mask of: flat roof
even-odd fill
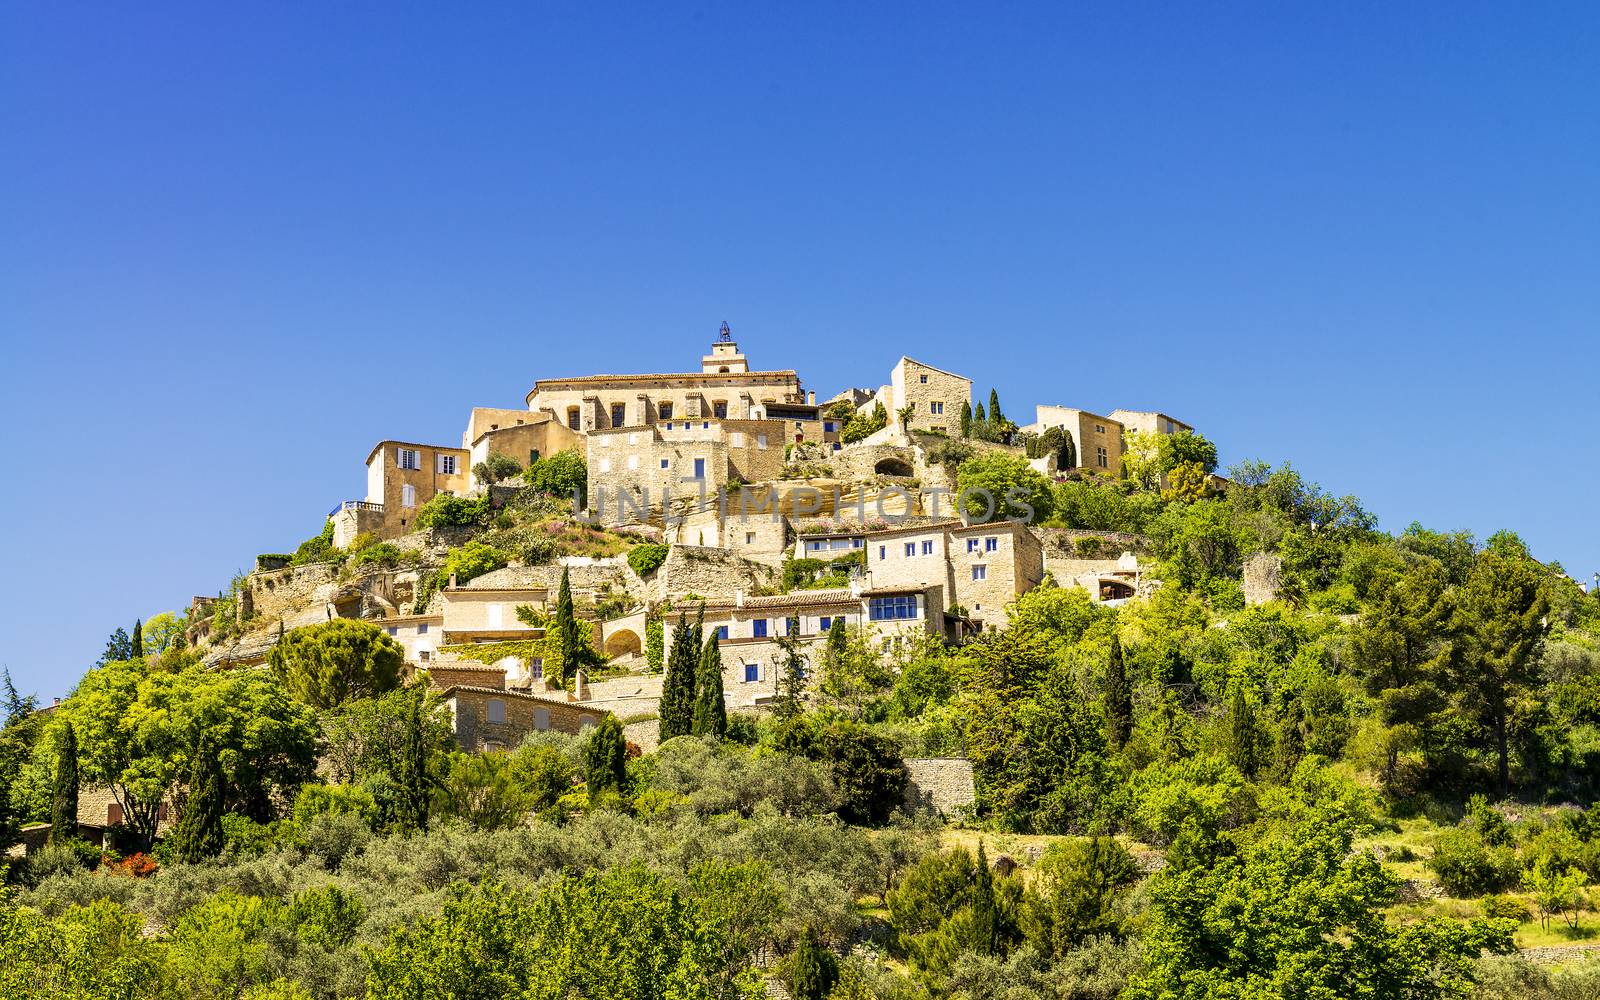
[[[787,383],[799,384],[799,376],[795,370],[776,370],[772,371],[728,372],[711,373],[705,372],[625,374],[608,374],[542,379],[538,380],[524,398],[529,403],[541,389],[554,389],[616,383],[626,386],[646,387],[666,383],[716,382]]]

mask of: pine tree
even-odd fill
[[[196,747],[187,796],[180,819],[172,835],[175,853],[179,859],[187,863],[194,863],[220,855],[223,845],[222,819],[224,810],[223,775],[219,756],[207,741]]]
[[[991,423],[998,425],[1004,422],[1004,418],[1001,409],[997,391],[992,388],[989,400],[989,414],[988,418]]]
[[[132,645],[125,629],[118,627],[108,638],[105,649],[96,665],[103,666],[109,662],[120,662],[132,659]]]
[[[970,436],[971,426],[974,419],[974,413],[970,400],[964,400],[960,412],[960,433],[963,438]]]
[[[984,845],[980,840],[976,867],[972,906],[972,950],[983,955],[995,955],[999,952],[997,908],[992,877]]]
[[[1122,648],[1119,637],[1112,635],[1104,699],[1107,743],[1112,749],[1119,750],[1125,746],[1132,732],[1133,722],[1133,709],[1131,692],[1126,673]]]
[[[809,928],[797,947],[793,961],[790,992],[793,1000],[823,1000],[833,988],[839,977],[837,960],[831,951],[821,945],[814,930]]]
[[[707,637],[696,673],[697,688],[692,725],[692,732],[697,735],[709,735],[721,740],[725,737],[727,728],[727,716],[724,696],[722,662],[717,634],[713,632]]]
[[[136,620],[131,639],[131,658],[136,659],[142,659],[144,655],[142,636],[142,620]]]
[[[701,654],[700,627],[689,625],[685,617],[680,615],[666,669],[659,709],[659,739],[663,741],[692,732],[696,686],[695,679],[698,660]]]
[[[425,830],[428,824],[433,783],[429,768],[429,754],[423,720],[423,694],[419,690],[410,696],[396,776],[399,785],[396,804],[396,823],[402,830]]]
[[[1228,754],[1229,761],[1245,776],[1254,778],[1259,760],[1257,731],[1253,708],[1246,696],[1242,684],[1236,683],[1231,703]]]
[[[607,793],[621,793],[626,781],[626,745],[621,724],[614,715],[607,714],[590,736],[585,755],[587,789],[590,804],[595,806]]]
[[[60,843],[76,835],[77,829],[79,786],[77,742],[75,730],[69,719],[64,724],[58,740],[56,769],[53,778],[50,843]]]

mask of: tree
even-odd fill
[[[1117,904],[1142,877],[1134,857],[1114,838],[1098,836],[1057,842],[1051,846],[1037,864],[1036,892],[1027,898],[1024,927],[1028,940],[1044,955],[1059,958],[1096,936],[1121,936],[1125,930]]]
[[[692,726],[692,732],[697,735],[708,735],[718,739],[724,738],[727,730],[727,717],[723,683],[723,670],[717,633],[713,631],[707,638],[696,672],[696,683],[697,687]]]
[[[133,658],[133,646],[126,631],[119,626],[108,638],[106,647],[95,666],[103,666],[108,663],[126,661]]]
[[[1131,735],[1133,724],[1132,694],[1125,668],[1122,647],[1119,638],[1113,633],[1111,640],[1104,697],[1104,709],[1106,721],[1107,745],[1114,750],[1122,749]]]
[[[988,422],[997,425],[1001,425],[1006,422],[1001,410],[998,394],[996,389],[992,388],[989,398]]]
[[[1399,883],[1369,852],[1353,851],[1353,822],[1332,814],[1314,814],[1293,828],[1253,844],[1237,856],[1225,855],[1208,864],[1171,864],[1149,880],[1151,905],[1144,941],[1144,967],[1122,995],[1129,1000],[1167,1000],[1178,997],[1326,997],[1437,998],[1465,996],[1474,980],[1476,960],[1482,951],[1509,952],[1513,920],[1475,920],[1469,924],[1436,918],[1402,924],[1388,922],[1383,911],[1395,898]]]
[[[1168,486],[1161,491],[1162,499],[1168,502],[1194,502],[1208,498],[1213,492],[1205,471],[1199,463],[1187,462],[1173,467],[1168,474]]]
[[[517,476],[522,472],[522,466],[515,458],[498,452],[491,452],[485,460],[476,464],[472,469],[474,477],[487,486],[500,483],[504,480]]]
[[[158,613],[142,623],[142,647],[146,656],[159,656],[171,650],[183,647],[186,619],[170,611]]]
[[[586,501],[587,467],[584,459],[572,450],[565,450],[547,458],[541,458],[531,463],[522,473],[524,479],[536,492],[550,496],[574,498],[577,507],[582,507]]]
[[[0,672],[0,704],[5,714],[5,726],[9,727],[21,722],[33,713],[37,708],[38,698],[34,695],[21,695],[15,685],[8,668],[2,668]]]
[[[984,844],[980,839],[977,858],[972,904],[972,932],[971,949],[981,955],[996,955],[999,951],[996,905],[992,872],[989,865]]]
[[[57,757],[52,786],[50,843],[59,843],[76,836],[78,825],[78,801],[79,797],[78,754],[76,734],[70,719],[64,721],[57,736]]]
[[[1382,726],[1382,749],[1386,762],[1381,774],[1386,786],[1394,787],[1401,750],[1419,745],[1426,763],[1432,760],[1440,748],[1440,714],[1448,707],[1445,640],[1451,612],[1446,571],[1438,560],[1425,557],[1406,567],[1379,569],[1367,585],[1365,612],[1350,631],[1351,658],[1368,694],[1377,700],[1377,717]]]
[[[1253,707],[1246,694],[1242,683],[1236,681],[1234,685],[1229,714],[1228,747],[1228,761],[1247,777],[1253,777],[1260,762],[1259,732]]]
[[[1199,465],[1202,472],[1208,474],[1215,471],[1217,464],[1217,450],[1214,444],[1196,432],[1186,430],[1173,434],[1160,435],[1157,443],[1161,472],[1168,473],[1182,465],[1191,464]]]
[[[982,424],[987,422],[983,403],[981,401],[975,405],[972,421],[973,424]]]
[[[896,411],[897,421],[903,429],[909,431],[916,411],[915,403],[907,403]]]
[[[1032,523],[1048,520],[1053,512],[1053,494],[1050,480],[1030,467],[1026,459],[998,452],[973,457],[957,469],[957,484],[964,515],[975,521],[1011,519]]]
[[[402,830],[425,830],[428,826],[431,801],[437,782],[431,766],[433,756],[423,712],[423,694],[419,691],[411,695],[408,700],[405,729],[401,744],[396,778],[398,786],[396,805],[396,824]]]
[[[438,787],[435,804],[445,815],[463,820],[477,830],[488,831],[508,829],[521,825],[536,804],[536,796],[523,780],[513,755],[502,751],[477,754],[456,753],[451,755],[448,773]]]
[[[839,977],[838,963],[833,953],[821,944],[814,929],[808,928],[797,948],[792,964],[790,995],[796,1000],[824,1000],[837,982]]]
[[[140,659],[144,657],[142,622],[137,619],[132,634],[130,646],[131,652],[131,657],[135,659]]]
[[[626,786],[626,749],[622,726],[615,716],[608,713],[597,727],[591,732],[585,752],[585,772],[590,806],[598,805],[607,795],[621,794]]]
[[[673,635],[673,643],[668,658],[659,707],[659,738],[662,742],[692,732],[696,685],[696,670],[701,652],[700,629],[698,625],[692,627],[681,613]]]
[[[974,412],[970,399],[963,401],[960,413],[960,435],[964,438],[970,436],[971,426],[974,419]]]
[[[552,633],[554,644],[546,658],[546,669],[564,685],[580,669],[595,664],[596,655],[577,618],[570,583],[569,568],[563,567]]]
[[[773,711],[779,719],[792,719],[804,712],[804,693],[806,673],[806,661],[803,645],[792,629],[787,634],[775,637],[774,641],[778,648],[778,689]]]
[[[1153,491],[1159,488],[1163,470],[1160,463],[1160,436],[1153,432],[1130,430],[1123,435],[1122,460],[1122,476],[1146,491]]]
[[[223,848],[224,778],[219,757],[214,747],[203,742],[196,750],[190,775],[188,793],[177,825],[172,834],[175,854],[183,861],[193,863],[217,856]]]
[[[1450,657],[1458,693],[1468,711],[1476,715],[1490,731],[1497,763],[1498,784],[1502,795],[1510,793],[1509,740],[1511,722],[1518,705],[1533,693],[1539,679],[1539,660],[1548,629],[1549,602],[1544,572],[1528,557],[1491,550],[1481,552],[1456,601]]]
[[[338,618],[282,634],[267,659],[274,676],[300,701],[317,709],[331,709],[353,699],[379,696],[398,687],[405,656],[403,647],[376,625],[369,622]]]

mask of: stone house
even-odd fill
[[[1005,624],[1005,607],[1042,581],[1044,573],[1043,549],[1035,535],[1020,522],[1000,521],[969,525],[955,520],[907,526],[876,533],[866,540],[866,584],[871,588],[916,586],[935,587],[950,598],[950,608],[960,608],[964,617],[992,628]]]
[[[1119,409],[1111,411],[1110,418],[1123,426],[1125,432],[1132,431],[1162,435],[1170,435],[1194,431],[1194,427],[1163,413],[1154,411],[1135,411]]]
[[[773,504],[770,511],[763,508],[759,497],[749,496],[741,491],[732,496],[695,504],[689,510],[681,512],[666,528],[664,540],[669,544],[724,548],[740,557],[773,566],[780,566],[788,550],[788,523]],[[741,496],[749,497],[741,503]]]
[[[483,585],[474,586],[475,580],[463,585],[452,584],[439,591],[444,644],[485,643],[540,638],[544,629],[523,623],[517,616],[517,608],[525,604],[539,611],[547,611],[550,607],[548,588]]]
[[[748,482],[768,481],[782,477],[784,466],[784,422],[776,420],[719,419],[673,420],[642,427],[590,431],[587,464],[591,510],[607,523],[624,523],[631,519],[642,519],[650,509],[659,509],[668,498],[695,498],[717,494],[731,481]]]
[[[501,687],[455,684],[443,689],[441,696],[451,713],[454,736],[462,750],[471,753],[515,749],[531,733],[550,730],[576,735],[584,729],[599,723],[606,713],[600,709],[572,703],[561,698],[508,690]]]
[[[806,404],[799,378],[794,370],[752,371],[724,323],[718,340],[703,358],[700,372],[626,375],[602,375],[538,380],[525,399],[531,412],[548,412],[571,430],[586,433],[596,430],[646,426],[671,421],[715,419],[749,419],[760,404]]]
[[[1123,425],[1113,418],[1074,408],[1041,404],[1036,407],[1036,421],[1020,430],[1041,434],[1051,427],[1060,427],[1070,434],[1075,445],[1078,471],[1116,478],[1121,476],[1124,433]]]
[[[416,509],[440,492],[464,494],[469,487],[468,449],[386,440],[376,444],[367,457],[367,492],[364,501],[346,501],[328,515],[334,521],[335,544],[345,548],[359,533],[371,532],[383,539],[395,538],[412,530]]]
[[[971,379],[902,356],[892,371],[886,402],[891,422],[898,421],[899,410],[908,405],[913,407],[911,426],[916,429],[959,434],[962,405],[971,403]]]
[[[804,648],[810,674],[817,668],[820,648],[835,620],[843,620],[846,628],[866,627],[874,641],[888,649],[915,633],[944,634],[943,595],[938,585],[930,588],[900,587],[866,590],[858,587],[799,591],[787,594],[753,597],[737,590],[733,597],[708,598],[703,604],[705,634],[717,634],[722,662],[725,700],[731,708],[746,708],[768,703],[778,694],[785,658],[777,638],[795,636]],[[665,630],[665,655],[670,658],[676,617],[669,617]],[[690,618],[701,612],[702,604],[680,606],[678,612]]]
[[[468,470],[487,459],[492,454],[502,454],[514,459],[525,468],[540,458],[546,458],[563,451],[573,451],[582,457],[587,449],[584,436],[570,429],[547,412],[509,411],[474,409],[472,415],[514,413],[516,422],[501,424],[492,422],[467,444],[469,451]],[[474,474],[471,481],[474,486],[483,486]],[[469,434],[478,420],[469,421]]]
[[[425,614],[387,618],[376,622],[389,636],[397,641],[405,651],[405,660],[407,664],[424,667],[429,666],[442,639],[444,616],[440,614],[429,615]]]

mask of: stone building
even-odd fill
[[[911,426],[919,430],[959,433],[961,412],[964,404],[971,405],[971,379],[902,356],[893,369],[885,403],[891,421],[898,421],[899,410],[908,405],[913,407]]]
[[[1043,548],[1027,526],[1017,522],[1001,521],[968,525],[956,520],[910,525],[878,532],[866,539],[866,585],[872,588],[913,586],[936,587],[950,599],[950,609],[960,609],[961,616],[994,628],[1005,624],[1005,607],[1042,581],[1044,572]]]
[[[794,370],[752,371],[725,324],[698,372],[625,375],[602,375],[538,380],[526,398],[529,411],[549,413],[571,430],[585,432],[626,427],[640,427],[671,421],[750,418],[761,404],[807,404],[798,375]]]
[[[543,587],[498,586],[474,580],[459,586],[454,583],[438,591],[444,644],[482,643],[534,639],[543,636],[543,628],[528,625],[518,618],[517,607],[525,605],[542,612],[549,609],[549,590]]]
[[[606,523],[615,524],[644,519],[652,509],[659,510],[669,498],[684,499],[718,495],[729,482],[760,482],[780,478],[784,468],[784,421],[770,420],[708,418],[700,420],[671,420],[648,426],[590,431],[587,464],[590,509]]]
[[[444,619],[443,614],[427,614],[386,618],[376,623],[405,650],[406,663],[416,666],[426,667],[430,665],[441,642]]]
[[[329,513],[335,528],[335,544],[345,548],[359,533],[371,532],[384,539],[394,538],[414,529],[413,522],[417,509],[438,493],[464,494],[469,487],[468,449],[387,440],[375,445],[367,458],[367,492],[364,501],[346,501]]]
[[[552,730],[575,735],[584,729],[599,723],[606,713],[602,710],[569,702],[563,698],[507,690],[498,687],[455,684],[444,689],[440,694],[451,713],[454,736],[462,750],[471,753],[516,749],[530,733]]]
[[[800,591],[779,595],[751,597],[738,590],[733,597],[710,598],[702,603],[706,635],[717,634],[722,662],[725,700],[732,709],[766,704],[778,695],[786,658],[777,638],[797,637],[807,660],[808,677],[814,677],[819,665],[820,648],[835,620],[843,620],[846,628],[866,627],[872,640],[888,649],[916,633],[946,634],[941,588],[908,586],[868,590],[857,587]],[[675,618],[669,618],[665,630],[665,655],[670,657]],[[679,612],[691,618],[702,611],[701,602],[680,607]]]
[[[1113,418],[1074,408],[1054,405],[1037,405],[1036,410],[1036,421],[1020,430],[1039,434],[1052,427],[1061,427],[1072,436],[1077,456],[1077,470],[1115,478],[1121,475],[1123,447],[1123,425]]]
[[[1117,409],[1109,415],[1111,419],[1120,423],[1126,432],[1131,431],[1161,435],[1169,435],[1194,431],[1194,427],[1163,413],[1154,411],[1136,411]]]
[[[468,470],[483,462],[492,454],[502,454],[514,459],[525,468],[540,458],[546,458],[563,451],[573,451],[582,457],[587,449],[584,435],[570,429],[547,412],[533,414],[526,411],[511,411],[474,409],[467,433],[471,433],[479,414],[518,414],[514,423],[499,424],[492,422],[466,445],[469,449]],[[472,481],[474,486],[482,485],[473,474]]]

